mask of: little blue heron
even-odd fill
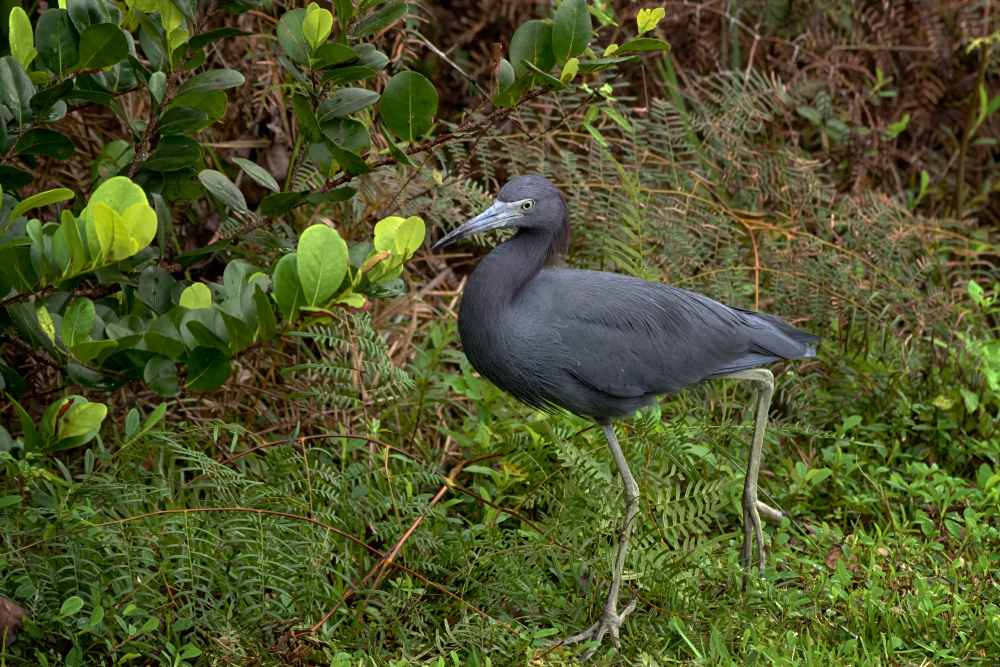
[[[745,535],[740,557],[749,571],[752,566],[752,544],[756,538],[761,577],[764,571],[765,554],[760,515],[780,521],[782,513],[757,500],[757,481],[769,404],[775,385],[772,372],[756,367],[769,362],[813,356],[816,337],[768,314],[723,305],[704,296],[659,283],[607,272],[567,269],[541,270],[569,249],[570,225],[568,210],[561,192],[541,175],[524,175],[506,183],[490,208],[442,238],[432,250],[488,230],[514,228],[518,233],[491,251],[477,266],[467,284],[460,306],[458,328],[466,356],[478,372],[504,391],[533,408],[551,412],[558,408],[595,421],[602,429],[624,485],[626,509],[610,592],[600,619],[587,630],[554,643],[567,644],[594,639],[599,643],[609,631],[617,648],[621,621],[635,609],[635,596],[619,615],[617,605],[633,519],[638,509],[639,492],[609,420],[634,413],[661,397],[707,379],[752,380],[758,391],[755,425],[742,500]]]

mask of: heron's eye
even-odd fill
[[[532,200],[529,200],[524,202],[521,206],[522,210],[526,210],[525,211],[529,210],[533,207],[534,203]]]

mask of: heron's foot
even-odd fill
[[[816,535],[816,531],[809,525],[798,521],[788,512],[775,509],[762,502],[757,501],[756,505],[761,518],[779,525],[784,518],[788,518],[791,524],[791,527],[801,534]]]
[[[601,643],[605,635],[610,633],[614,647],[620,650],[619,634],[621,625],[625,618],[636,609],[637,603],[636,597],[634,594],[628,605],[619,614],[616,609],[617,605],[615,600],[610,600],[604,609],[600,618],[592,626],[577,634],[566,637],[560,640],[541,640],[553,646],[569,645],[592,640]],[[599,646],[595,646],[586,650],[580,659],[585,662],[596,652]]]
[[[756,539],[759,564],[758,565],[760,578],[764,577],[766,558],[760,514],[760,506],[762,505],[772,512],[781,515],[777,511],[757,501],[755,497],[745,495],[743,500],[744,518],[744,542],[741,552],[741,559],[748,574],[750,573],[753,565],[752,553],[754,540]],[[769,515],[765,510],[765,516]]]

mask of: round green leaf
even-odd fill
[[[433,123],[431,116],[437,111],[438,97],[434,86],[421,74],[414,72],[400,72],[393,77],[385,87],[380,105],[380,113],[383,123],[400,139],[409,142],[415,141],[429,130]]]
[[[163,114],[157,127],[158,132],[163,136],[188,134],[204,127],[203,123],[210,122],[208,114],[201,110],[185,106],[177,106],[169,109]]]
[[[510,50],[510,60],[513,64],[514,73],[520,78],[529,70],[521,64],[522,59],[530,62],[546,73],[551,70],[556,61],[552,48],[552,28],[547,24],[541,21],[534,20],[523,23],[515,33],[511,41]]]
[[[369,132],[363,123],[349,118],[334,118],[323,125],[323,134],[343,149],[358,154],[371,146],[371,140]]]
[[[552,48],[554,56],[559,63],[565,63],[569,58],[582,54],[590,42],[592,33],[591,20],[586,0],[564,0],[556,11],[552,31]]]
[[[179,306],[193,310],[198,309],[210,309],[212,306],[212,297],[209,289],[204,283],[194,283],[184,289],[180,297]]]
[[[340,285],[346,273],[348,262],[348,247],[336,230],[321,224],[310,226],[303,234],[299,241],[297,256],[297,272],[305,297],[307,305],[312,306],[323,305],[329,300]]]
[[[168,136],[161,139],[156,149],[146,160],[142,165],[143,168],[155,171],[168,171],[177,170],[192,165],[201,161],[203,157],[203,151],[199,143],[192,139],[184,136]]]
[[[79,49],[79,66],[81,70],[86,71],[100,70],[114,65],[125,59],[129,54],[129,43],[123,31],[115,25],[104,23],[91,25],[81,34]]]
[[[42,13],[36,25],[36,46],[43,63],[53,72],[61,76],[76,66],[79,61],[79,40],[67,10],[63,9],[50,8]]]
[[[187,388],[192,391],[210,391],[218,388],[228,380],[231,374],[231,362],[219,349],[212,347],[197,346],[191,351],[187,366]]]

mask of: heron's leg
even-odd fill
[[[766,369],[749,369],[743,371],[717,376],[712,379],[732,379],[753,381],[758,391],[758,398],[750,457],[748,463],[742,502],[744,513],[744,523],[745,537],[741,555],[748,572],[752,564],[752,543],[754,536],[757,540],[759,563],[759,574],[763,578],[766,559],[760,515],[781,521],[782,513],[758,501],[758,476],[769,407],[775,384],[772,373]]]
[[[619,629],[623,621],[636,607],[635,595],[621,613],[616,611],[634,518],[638,510],[639,488],[631,474],[610,422],[600,423],[623,483],[626,508],[617,555],[614,564],[614,574],[607,600],[599,620],[582,632],[550,643],[557,645],[563,645],[592,640],[601,642],[606,633],[610,632],[615,647],[620,649]],[[582,659],[587,660],[598,648],[592,647],[585,652]]]

